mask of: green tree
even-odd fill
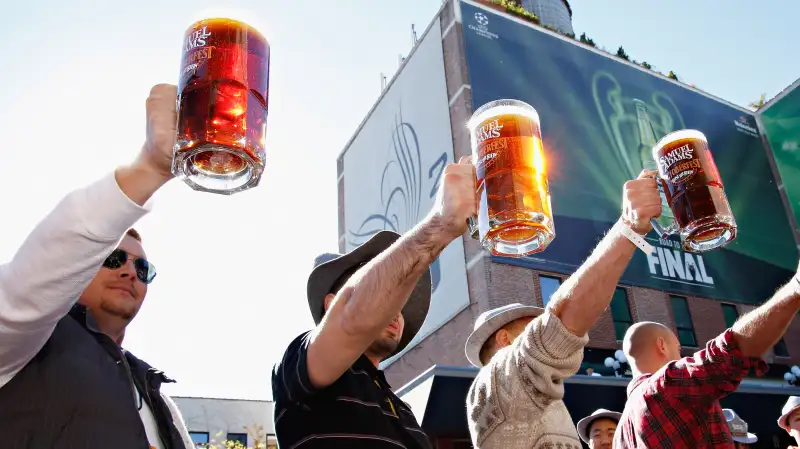
[[[652,65],[651,65],[645,61],[644,60],[641,64],[641,66],[645,68],[645,69],[652,70]]]
[[[670,71],[667,76],[672,79],[678,81],[679,79],[677,75],[676,75],[674,71]]]
[[[588,45],[593,47],[597,47],[594,41],[586,35],[586,33],[585,32],[580,35],[579,40],[580,42]]]
[[[755,109],[753,110],[758,110],[763,107],[766,103],[766,95],[767,94],[763,93],[758,100],[749,104],[749,107]]]
[[[620,57],[622,59],[629,61],[630,59],[629,55],[627,54],[622,46],[620,46],[617,51],[616,54],[616,56]]]

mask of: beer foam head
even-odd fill
[[[190,26],[202,20],[213,19],[230,19],[244,23],[259,33],[267,40],[266,30],[267,30],[266,24],[261,16],[253,11],[246,9],[230,7],[216,8],[208,8],[198,11],[190,16],[189,20]]]
[[[532,106],[522,101],[510,99],[500,99],[484,104],[475,111],[467,124],[468,128],[472,130],[479,124],[490,118],[502,115],[511,114],[515,114],[527,117],[539,124],[540,124],[538,112]]]
[[[700,131],[692,129],[684,129],[669,133],[663,137],[657,142],[652,151],[654,155],[658,154],[664,146],[678,140],[691,139],[696,139],[701,140],[707,144],[706,136]]]

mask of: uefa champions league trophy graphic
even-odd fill
[[[657,166],[652,154],[652,149],[660,138],[677,129],[686,128],[680,112],[670,97],[660,92],[651,92],[649,104],[638,98],[624,97],[622,88],[614,76],[607,72],[599,71],[594,75],[592,88],[596,107],[604,129],[614,151],[615,157],[620,167],[626,174],[628,179],[635,179],[643,169],[658,170]],[[662,191],[662,212],[658,221],[665,226],[672,222],[673,216]]]
[[[642,168],[653,171],[658,171],[658,167],[653,155],[653,150],[657,142],[654,130],[647,111],[647,107],[645,103],[638,99],[633,99],[637,118],[640,144],[637,153],[642,164]],[[665,227],[674,220],[673,214],[667,200],[662,183],[657,183],[662,202],[662,215],[656,220]]]

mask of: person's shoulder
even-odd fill
[[[161,383],[171,383],[175,381],[164,373],[143,360],[137,357],[126,349],[123,349],[124,355],[130,367],[132,374],[143,379],[147,376],[149,371],[154,371],[160,380]]]
[[[300,385],[308,385],[308,381],[304,384],[300,379],[307,378],[306,353],[314,330],[310,330],[300,334],[289,343],[281,358],[274,364],[271,375],[273,395],[276,403],[283,402],[284,399],[291,401],[299,395],[301,391],[306,392],[307,388]]]
[[[286,353],[302,349],[307,349],[309,343],[312,335],[313,330],[309,330],[300,334],[293,339],[288,345],[285,352]]]
[[[467,399],[467,406],[471,409],[481,407],[485,404],[487,397],[492,396],[496,393],[493,390],[495,387],[493,380],[495,376],[494,373],[498,367],[498,363],[493,359],[486,365],[480,368],[469,388]]]
[[[307,350],[313,330],[309,330],[298,335],[288,344],[282,356],[273,366],[273,377],[281,375],[282,370],[280,369],[282,365],[289,363],[298,359],[298,356],[305,352]]]
[[[146,371],[154,368],[150,364],[137,357],[132,353],[126,349],[123,349],[123,352],[126,358],[132,369],[143,369]]]

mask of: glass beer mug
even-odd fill
[[[469,233],[494,255],[520,257],[543,251],[555,237],[550,194],[541,139],[540,121],[537,111],[529,104],[516,100],[505,99],[489,102],[475,111],[468,123],[471,139],[473,162],[476,168],[479,205],[477,217],[469,220]]]
[[[685,129],[673,132],[663,137],[652,149],[652,155],[658,166],[658,182],[674,217],[671,223],[664,227],[658,220],[652,219],[651,223],[658,234],[663,238],[676,234],[680,236],[683,249],[688,252],[700,253],[719,248],[734,240],[737,233],[737,227],[718,171],[710,151],[706,136],[698,130]]]
[[[177,138],[174,150],[172,172],[195,190],[224,194],[231,194],[254,187],[258,184],[264,167],[266,126],[268,97],[269,44],[262,34],[251,26],[241,21],[228,18],[216,17],[199,20],[189,27],[185,34],[178,91],[178,111]]]

